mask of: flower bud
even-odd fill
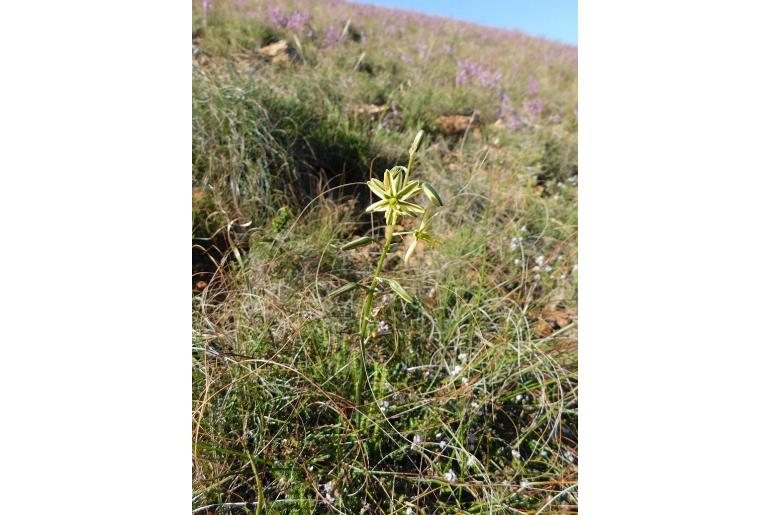
[[[434,188],[430,184],[423,182],[421,185],[424,193],[430,200],[435,206],[443,206],[443,202],[438,194]]]
[[[413,155],[414,154],[418,151],[423,141],[424,137],[424,131],[420,130],[415,137],[409,151],[409,153]]]

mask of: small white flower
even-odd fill
[[[413,440],[411,445],[411,449],[414,450],[418,448],[421,444],[423,440],[421,435],[417,434],[413,435]]]
[[[380,401],[379,405],[382,410],[385,410],[389,408],[390,406],[390,405],[389,401],[385,400],[381,400],[383,401]]]
[[[451,468],[447,473],[444,474],[444,480],[450,483],[451,485],[455,481],[457,477],[455,473]]]
[[[408,507],[406,511],[406,515],[413,515],[414,512],[412,508],[410,507]]]
[[[517,258],[514,261],[514,265],[519,266],[521,265],[521,259]]]
[[[333,492],[335,487],[334,482],[331,480],[324,484],[324,492],[327,493],[331,493]]]
[[[514,449],[512,449],[511,452],[513,458],[516,459],[521,459],[521,455],[520,452]]]
[[[502,485],[509,488],[510,486],[511,488],[511,482],[508,480],[504,480],[502,483]]]
[[[463,352],[458,355],[458,359],[463,363],[467,362],[467,357],[468,359],[467,353]]]
[[[442,433],[441,432],[437,432],[435,436],[437,438],[435,439],[440,439],[442,437]]]
[[[520,232],[525,233],[529,232],[528,231],[528,229],[525,224],[524,226],[521,227]]]
[[[390,333],[390,328],[388,324],[384,321],[380,321],[378,325],[377,334],[380,335],[385,335]]]
[[[462,379],[461,380],[463,385],[466,385],[469,381],[467,377],[462,377]]]
[[[447,443],[447,442],[443,440],[439,442],[439,447],[440,445],[441,450],[444,450],[448,444]]]
[[[538,266],[543,266],[545,262],[545,256],[541,255],[537,257],[535,261]]]
[[[570,462],[572,462],[574,461],[574,457],[572,453],[568,450],[563,453],[563,454],[566,459]]]
[[[521,402],[523,398],[523,395],[521,394],[517,394],[515,398],[516,402]]]
[[[472,409],[478,409],[480,406],[478,402],[474,401],[471,404]]]
[[[524,479],[523,478],[520,482],[520,486],[522,489],[526,489],[530,486],[530,482]]]
[[[567,277],[566,274],[562,274],[560,277],[561,280],[566,280]]]
[[[539,281],[541,278],[540,274],[536,274],[534,277],[535,282],[536,281]]]
[[[450,370],[449,374],[452,376],[457,376],[462,371],[462,367],[458,365],[457,365],[453,368],[455,369]]]
[[[550,272],[552,271],[552,267],[550,265],[546,265],[548,266],[545,266],[544,270],[546,271],[544,272]]]

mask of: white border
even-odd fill
[[[190,139],[191,135],[190,4],[167,2],[37,1],[4,3],[0,48],[4,48],[3,77],[0,83],[3,193],[2,208],[3,329],[0,386],[3,397],[2,434],[3,513],[190,513],[190,379],[189,356],[190,320]]]
[[[766,435],[768,339],[764,327],[768,317],[768,176],[768,123],[770,119],[767,12],[762,2],[645,1],[583,0],[580,4],[579,42],[580,106],[580,437],[580,511],[586,514],[760,513],[767,511],[762,494],[766,489],[768,454]]]

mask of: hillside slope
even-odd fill
[[[274,513],[568,513],[577,511],[577,49],[517,33],[408,12],[340,2],[215,0],[193,3],[193,132],[192,136],[193,274],[192,422],[194,511],[217,514],[217,507]],[[354,388],[359,366],[356,330],[361,298],[350,293],[330,300],[326,294],[348,281],[359,280],[374,269],[377,254],[368,246],[343,254],[338,245],[356,236],[382,233],[382,219],[362,214],[371,197],[362,182],[405,160],[409,143],[420,128],[427,133],[414,173],[440,190],[445,205],[433,219],[436,247],[419,246],[409,263],[394,255],[383,267],[420,300],[412,305],[387,294],[375,308],[378,333],[366,349],[367,388],[356,403]]]

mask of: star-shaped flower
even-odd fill
[[[369,180],[367,184],[372,192],[381,199],[366,208],[366,213],[377,212],[384,212],[387,225],[395,225],[399,216],[416,216],[424,212],[424,208],[407,200],[421,191],[421,184],[418,180],[404,181],[406,168],[401,165],[385,171],[383,181],[376,179]]]

